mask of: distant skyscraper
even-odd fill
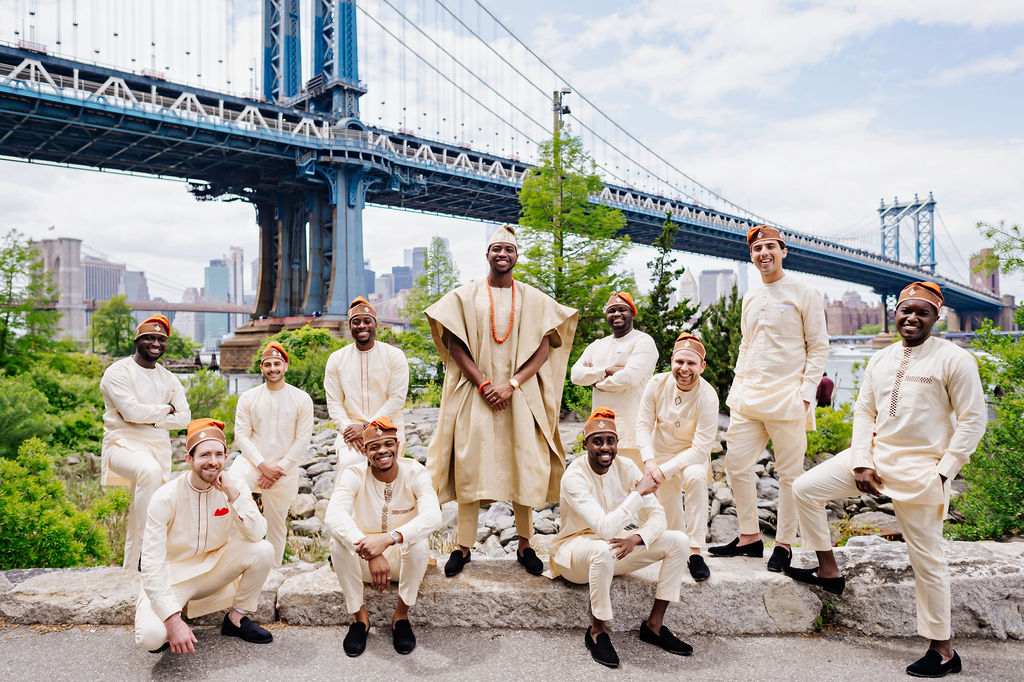
[[[255,293],[258,289],[259,265],[259,260],[258,258],[251,261],[251,290]]]
[[[736,285],[737,279],[735,272],[731,270],[703,270],[699,276],[699,296],[701,307],[705,308],[731,293],[732,288]]]
[[[842,299],[842,305],[847,308],[857,308],[863,305],[863,300],[859,293],[852,291],[848,291],[843,294]]]
[[[173,325],[181,334],[200,344],[205,343],[205,314],[193,312],[179,312],[175,317]],[[190,287],[183,292],[182,303],[194,303],[201,302],[201,296],[198,288]]]
[[[685,270],[680,278],[677,288],[677,296],[676,301],[679,302],[688,299],[695,304],[699,301],[697,284],[689,270]]]
[[[394,288],[394,277],[392,273],[385,273],[376,277],[374,293],[378,295],[383,299],[386,299],[390,297],[395,293]]]
[[[81,264],[84,280],[84,286],[83,293],[85,300],[107,300],[122,292],[122,280],[126,268],[124,264],[113,263],[102,259],[89,256],[81,257]]]
[[[229,266],[224,260],[211,260],[209,266],[204,268],[204,303],[229,303]],[[209,349],[215,349],[220,339],[231,330],[231,315],[224,313],[205,313],[203,347]]]
[[[230,247],[228,255],[224,261],[228,269],[228,302],[237,305],[243,304],[245,299],[244,290],[244,256],[242,247]],[[245,323],[248,319],[248,315],[241,313],[231,315],[232,320],[231,329],[235,329]]]
[[[425,263],[428,247],[412,247],[414,248],[404,250],[405,261],[405,265],[411,268],[413,283],[425,270]]]
[[[375,285],[376,273],[370,267],[370,263],[369,259],[364,259],[364,281],[365,293],[368,297],[371,294],[375,293]]]
[[[408,266],[392,266],[393,285],[394,287],[393,294],[405,290],[411,289],[413,285],[413,281],[412,268]]]
[[[745,262],[741,262],[738,266],[737,271],[737,282],[738,296],[741,298],[748,292],[748,269],[749,263]]]

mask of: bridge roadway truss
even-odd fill
[[[260,232],[260,268],[254,317],[322,314],[342,318],[352,297],[364,293],[362,209],[367,203],[491,221],[517,223],[519,214],[518,193],[528,164],[458,146],[365,126],[357,117],[318,111],[312,96],[292,98],[289,106],[249,99],[0,45],[0,156],[188,179],[198,199],[241,198],[254,204]],[[929,270],[811,236],[787,231],[787,268],[869,286],[882,295],[897,293],[908,281],[928,279],[942,284],[949,307],[989,314],[1002,308],[999,298],[934,274]],[[749,258],[744,236],[752,221],[689,203],[609,184],[592,201],[620,208],[628,221],[625,230],[636,243],[651,244],[659,234],[667,211],[680,226],[675,245],[680,250],[743,261]],[[353,72],[344,77],[349,101],[354,102],[362,88]]]

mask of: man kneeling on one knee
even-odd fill
[[[686,565],[689,541],[684,532],[667,530],[664,510],[653,493],[658,487],[650,475],[643,475],[633,461],[617,458],[617,437],[614,412],[606,408],[596,408],[584,426],[585,457],[579,457],[569,465],[561,480],[560,506],[561,528],[550,547],[552,574],[578,584],[589,583],[592,623],[585,634],[585,644],[596,661],[609,667],[618,667],[619,660],[610,640],[608,624],[612,617],[610,593],[613,576],[627,574],[658,561],[662,562],[653,608],[647,620],[640,624],[640,639],[679,655],[691,655],[692,647],[674,636],[662,623],[668,604],[679,600],[681,583]],[[635,522],[638,526],[635,531],[626,531]]]
[[[398,430],[388,417],[380,417],[366,425],[361,435],[366,462],[349,466],[339,474],[325,517],[325,522],[331,533],[331,558],[349,610],[354,619],[343,642],[344,651],[349,656],[357,656],[364,652],[369,626],[369,617],[363,602],[363,583],[367,582],[382,593],[393,579],[398,582],[398,602],[391,623],[393,646],[398,653],[409,654],[415,647],[416,641],[408,617],[408,608],[414,605],[429,559],[428,536],[440,527],[442,520],[439,502],[428,471],[415,460],[399,456]]]
[[[185,608],[190,619],[232,606],[224,619],[220,634],[240,637],[247,642],[262,643],[272,642],[272,635],[245,615],[256,609],[262,587],[274,563],[273,547],[264,539],[267,523],[259,512],[248,487],[224,471],[226,444],[223,422],[210,419],[196,419],[188,424],[186,461],[191,469],[157,489],[149,505],[142,551],[143,589],[136,609],[135,640],[143,648],[154,653],[169,648],[175,653],[195,653],[196,638],[180,614]]]

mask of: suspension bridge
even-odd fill
[[[17,2],[12,22],[15,41],[0,44],[0,155],[10,158],[186,179],[197,199],[242,199],[253,204],[260,235],[258,284],[253,317],[344,316],[351,298],[364,293],[362,212],[367,204],[499,222],[518,222],[518,192],[540,144],[565,119],[584,142],[605,182],[592,201],[621,209],[632,241],[649,245],[659,234],[667,212],[680,226],[675,245],[680,250],[746,262],[745,233],[751,225],[774,224],[694,180],[647,143],[631,135],[510,31],[483,3],[445,0],[398,3],[387,0],[262,0],[260,19],[237,12],[241,3],[157,3],[101,1],[106,10],[79,17],[78,2],[45,2],[49,15],[30,0]],[[934,198],[881,206],[878,253],[787,228],[787,268],[868,286],[888,300],[911,280],[938,281],[960,318],[999,316],[1005,302],[993,294],[935,272]],[[581,104],[574,116],[562,98],[571,91]],[[899,244],[910,240],[913,258],[901,260]],[[312,59],[302,62],[304,36]],[[913,236],[899,228],[913,220]]]

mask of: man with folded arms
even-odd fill
[[[639,638],[677,655],[691,655],[693,648],[675,637],[662,623],[669,602],[678,602],[689,540],[682,531],[666,530],[665,514],[654,493],[658,486],[650,475],[643,475],[633,461],[617,457],[617,433],[614,411],[597,407],[586,422],[583,433],[586,456],[577,457],[567,468],[562,478],[560,500],[561,528],[551,544],[550,566],[553,577],[561,576],[574,584],[589,584],[592,622],[585,635],[585,644],[595,661],[609,667],[618,667],[619,659],[610,640],[608,622],[613,618],[610,593],[613,576],[630,573],[658,561],[662,563],[651,614],[640,626]],[[625,530],[636,522],[637,530]]]
[[[235,636],[252,643],[272,642],[272,635],[246,616],[257,607],[261,589],[274,563],[274,551],[270,543],[262,539],[267,529],[246,484],[224,471],[226,444],[223,422],[204,418],[189,422],[186,442],[188,471],[161,487],[153,496],[149,508],[142,555],[143,588],[138,601],[135,620],[135,640],[143,649],[156,653],[169,647],[173,653],[195,653],[196,638],[180,615],[186,608],[189,619],[230,607],[222,623],[221,635]]]
[[[741,318],[742,335],[732,385],[726,402],[731,411],[724,464],[735,499],[740,535],[728,544],[709,548],[711,556],[763,556],[758,516],[755,465],[771,438],[779,486],[776,545],[767,565],[768,571],[781,572],[790,562],[798,525],[792,491],[793,482],[803,473],[807,431],[815,428],[813,403],[828,355],[829,345],[821,291],[787,277],[782,264],[788,253],[780,230],[764,225],[750,229],[747,236],[751,259],[759,271],[764,286],[752,289],[743,299]]]
[[[123,566],[131,571],[139,570],[148,504],[154,493],[170,478],[172,453],[169,430],[184,429],[191,418],[184,390],[178,378],[157,362],[165,352],[170,326],[166,317],[157,313],[139,324],[135,333],[135,354],[110,365],[104,372],[100,385],[105,405],[104,421],[104,435],[101,448],[101,484],[127,486],[131,491],[131,504],[127,521]]]
[[[443,523],[439,503],[427,470],[414,459],[399,457],[398,430],[388,417],[382,417],[369,423],[361,434],[365,457],[364,463],[352,465],[339,474],[324,520],[331,534],[331,558],[349,610],[354,619],[343,642],[344,652],[351,657],[360,655],[365,649],[370,618],[363,602],[363,582],[370,583],[373,589],[383,592],[391,581],[397,581],[399,600],[391,621],[393,646],[399,654],[409,654],[415,647],[416,641],[408,617],[409,607],[414,605],[429,559],[428,537]]]
[[[574,384],[593,387],[592,405],[606,407],[614,411],[621,436],[618,453],[633,460],[639,467],[643,466],[637,444],[635,428],[638,407],[646,385],[653,375],[658,359],[658,351],[653,338],[633,326],[637,310],[631,294],[618,291],[610,297],[603,311],[612,334],[590,343],[572,368],[570,376]]]
[[[950,483],[980,443],[987,423],[986,405],[975,358],[967,351],[946,340],[930,336],[944,300],[939,286],[930,282],[915,282],[902,290],[895,311],[895,326],[903,341],[876,352],[869,361],[855,406],[851,447],[802,475],[794,487],[804,548],[816,551],[819,565],[811,568],[790,568],[785,572],[796,580],[820,586],[837,595],[846,587],[833,554],[825,507],[828,500],[864,494],[890,496],[915,576],[918,634],[932,641],[926,655],[906,668],[907,674],[920,677],[938,677],[961,671],[961,661],[951,645],[950,578],[941,543],[943,522],[949,501]]]
[[[330,355],[325,369],[324,384],[329,415],[339,431],[336,447],[338,460],[336,469],[339,473],[350,465],[363,463],[360,436],[366,423],[385,416],[396,425],[400,443],[399,455],[404,447],[404,424],[402,412],[408,391],[409,379],[409,367],[407,358],[401,349],[376,339],[377,314],[373,306],[361,295],[352,301],[348,314],[348,324],[354,343],[338,349]]]
[[[289,356],[280,343],[271,342],[262,350],[260,367],[265,383],[245,391],[239,398],[236,410],[234,437],[241,454],[232,465],[230,471],[261,494],[264,515],[267,521],[267,539],[274,548],[276,566],[281,564],[287,536],[286,519],[290,507],[298,494],[298,461],[306,455],[313,426],[313,405],[310,396],[304,391],[285,382]]]
[[[684,530],[690,541],[689,572],[696,582],[710,578],[710,571],[701,554],[706,535],[708,520],[708,486],[711,448],[717,436],[719,400],[715,389],[700,376],[706,367],[704,346],[696,336],[684,332],[677,337],[672,354],[671,371],[655,375],[644,390],[636,426],[636,436],[646,473],[658,484],[657,497],[664,509],[669,530]],[[682,501],[685,492],[685,516]]]
[[[558,430],[560,403],[578,311],[561,305],[536,288],[512,278],[518,255],[514,226],[502,225],[491,236],[485,255],[490,270],[485,277],[447,293],[424,312],[430,324],[433,341],[446,366],[437,428],[428,446],[427,465],[441,502],[458,501],[457,545],[443,568],[447,578],[459,574],[470,560],[470,549],[476,542],[480,504],[496,500],[510,500],[518,536],[516,558],[528,573],[540,575],[544,566],[529,542],[533,535],[533,508],[558,500],[559,481],[566,465]]]

